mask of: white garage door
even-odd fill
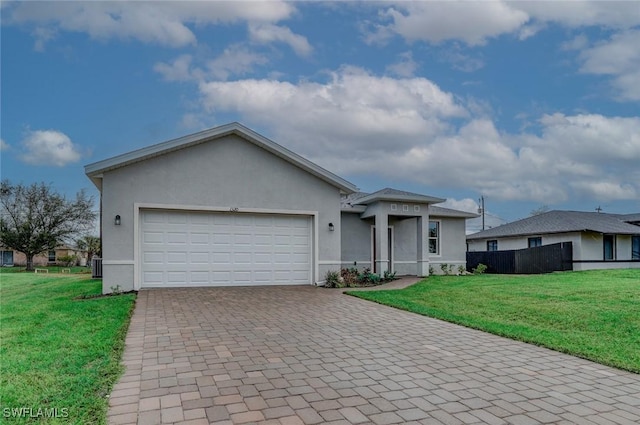
[[[259,214],[190,212],[144,210],[140,212],[141,232],[141,287],[176,286],[219,286],[242,285],[311,284],[311,218],[307,216],[294,216]]]

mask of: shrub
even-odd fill
[[[479,263],[476,268],[473,268],[472,271],[475,274],[482,274],[487,270],[487,266],[481,263]]]
[[[386,282],[387,281],[391,281],[395,279],[396,272],[391,272],[387,270],[387,271],[384,272],[383,276],[382,281]]]
[[[433,267],[433,266],[430,265],[428,271],[429,271],[429,275],[433,275],[435,271]]]
[[[459,265],[458,268],[458,274],[462,275],[466,273],[466,269],[465,266],[461,265]]]
[[[449,265],[446,263],[442,263],[440,266],[441,269],[443,274],[446,275],[450,274],[449,273]]]
[[[358,278],[359,274],[358,270],[354,267],[355,268],[343,268],[340,273],[343,280],[345,286],[348,287],[357,286],[359,282]]]
[[[334,288],[341,287],[343,281],[339,272],[337,271],[333,271],[329,270],[325,275],[325,286],[330,288]]]
[[[67,267],[75,266],[78,260],[78,257],[74,255],[68,255],[64,256],[61,256],[57,258],[57,262],[60,266]]]

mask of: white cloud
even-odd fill
[[[554,2],[530,1],[509,2],[500,0],[481,2],[455,1],[441,2],[405,2],[399,1],[386,8],[379,8],[379,23],[369,23],[365,26],[373,29],[365,30],[365,41],[372,43],[384,43],[395,33],[409,41],[424,41],[436,44],[448,40],[461,41],[470,46],[483,45],[489,39],[505,34],[515,34],[522,40],[533,36],[546,27],[548,23],[555,23],[568,28],[577,28],[591,26],[598,26],[618,30],[628,29],[640,24],[640,9],[635,1],[558,1]]]
[[[610,82],[614,90],[614,95],[621,100],[630,101],[640,100],[640,48],[640,30],[631,30],[615,34],[609,40],[598,43],[594,46],[583,49],[579,56],[582,63],[580,71],[584,73],[602,75],[611,75],[614,79]]]
[[[9,149],[10,147],[10,145],[4,141],[4,140],[0,138],[0,151],[4,151]]]
[[[225,49],[221,55],[207,63],[207,67],[214,78],[218,79],[225,80],[231,76],[243,75],[253,72],[255,65],[263,65],[269,62],[267,57],[261,54],[253,52],[241,45],[232,45]]]
[[[400,53],[399,57],[399,61],[386,67],[387,72],[389,72],[400,77],[410,77],[414,76],[415,72],[419,67],[418,63],[413,60],[413,56],[411,51]]]
[[[177,81],[181,82],[190,81],[203,81],[207,79],[225,80],[232,76],[239,76],[253,72],[255,66],[268,63],[267,57],[261,54],[251,51],[246,47],[240,44],[234,44],[225,49],[218,57],[207,61],[199,66],[194,65],[195,60],[193,56],[188,54],[180,55],[169,63],[161,62],[156,63],[152,69],[157,72],[167,81]]]
[[[387,25],[378,26],[375,32],[380,35],[369,36],[371,40],[388,37],[389,33],[396,33],[410,41],[427,41],[433,43],[438,43],[448,40],[460,40],[469,45],[484,45],[488,38],[495,37],[505,33],[514,32],[523,26],[529,19],[527,14],[519,10],[510,3],[494,1],[484,2],[448,1],[450,2],[399,2],[381,13],[382,19],[392,21]]]
[[[474,190],[496,199],[524,200],[550,204],[567,200],[571,193],[601,201],[624,198],[640,192],[640,178],[637,166],[640,161],[640,117],[610,117],[594,114],[565,115],[561,114],[543,115],[527,133],[507,134],[497,130],[490,114],[478,110],[473,101],[466,103],[424,78],[395,78],[375,76],[359,68],[345,67],[331,73],[327,83],[303,81],[297,83],[269,80],[248,80],[204,82],[199,83],[203,107],[207,113],[238,113],[245,122],[271,129],[273,138],[335,172],[346,176],[376,174],[382,177],[433,186]],[[609,191],[594,182],[607,182]]]
[[[298,56],[308,56],[313,50],[306,37],[293,33],[288,27],[262,23],[264,24],[249,24],[249,35],[254,42],[265,44],[276,42],[281,42],[289,45]]]
[[[24,162],[35,165],[53,165],[61,167],[80,160],[81,155],[76,145],[74,145],[69,137],[60,131],[54,130],[37,130],[28,132],[22,142],[22,146],[24,150],[21,158]]]
[[[161,74],[166,81],[188,81],[194,79],[191,67],[192,59],[191,55],[186,54],[178,57],[170,63],[159,62],[155,64],[153,69],[160,74]]]
[[[107,40],[115,38],[120,39],[131,39],[175,47],[197,43],[196,37],[188,25],[205,25],[243,21],[250,22],[276,22],[288,18],[295,10],[294,6],[286,1],[253,1],[248,8],[247,2],[209,2],[199,1],[181,2],[177,1],[155,2],[14,2],[3,8],[3,24],[8,23],[35,25],[36,48],[42,49],[47,41],[58,31],[82,32],[95,39]]]

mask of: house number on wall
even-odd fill
[[[230,210],[230,212],[239,212],[239,208],[237,207],[231,207]]]

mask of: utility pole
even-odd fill
[[[485,230],[485,206],[484,197],[482,194],[481,197],[479,199],[479,204],[478,213],[481,214],[482,218],[482,230]]]
[[[602,210],[602,209],[599,205],[596,209],[595,207],[596,212],[600,213]]]

